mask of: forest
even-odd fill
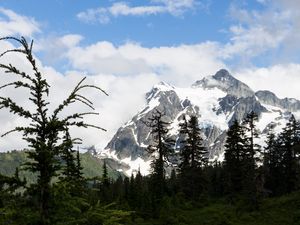
[[[92,102],[80,93],[84,88],[107,95],[105,91],[94,85],[86,84],[84,79],[78,83],[70,94],[53,112],[49,112],[47,99],[50,89],[48,82],[38,68],[32,52],[33,42],[28,43],[25,38],[6,37],[0,39],[17,43],[22,47],[8,50],[0,54],[0,59],[8,54],[23,54],[33,70],[30,75],[9,64],[0,64],[0,67],[5,73],[0,76],[15,76],[16,80],[12,83],[2,84],[1,88],[22,88],[30,93],[29,101],[35,106],[35,110],[27,109],[19,105],[10,97],[0,97],[0,108],[25,119],[30,122],[28,126],[21,126],[5,133],[1,136],[9,135],[13,132],[20,132],[28,145],[23,152],[27,160],[16,169],[13,176],[0,174],[0,224],[23,225],[107,225],[128,224],[146,225],[150,224],[191,225],[210,224],[214,225],[237,224],[284,224],[288,225],[299,224],[300,218],[300,162],[300,122],[291,114],[289,121],[280,133],[276,134],[270,125],[265,147],[256,144],[260,136],[255,125],[259,117],[251,110],[243,121],[234,121],[227,132],[224,157],[222,162],[212,162],[208,160],[208,151],[203,144],[203,137],[196,115],[185,115],[181,121],[179,137],[181,141],[179,149],[174,150],[174,139],[169,138],[168,122],[164,118],[164,112],[156,110],[150,118],[144,122],[151,130],[154,140],[153,144],[147,147],[147,151],[156,156],[151,165],[151,174],[143,177],[139,171],[129,177],[119,174],[112,175],[105,162],[102,166],[102,174],[96,175],[84,176],[82,162],[79,152],[74,149],[74,145],[79,144],[82,140],[70,136],[70,127],[105,130],[92,124],[85,123],[85,116],[95,114]],[[61,116],[61,112],[74,103],[82,104],[90,108],[88,112]],[[170,173],[166,171],[174,157],[180,160]],[[20,176],[24,171],[34,177],[29,183],[25,176]]]

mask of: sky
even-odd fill
[[[17,0],[0,0],[0,36],[23,36],[29,40],[34,39],[34,51],[39,67],[51,85],[49,100],[51,109],[57,105],[68,95],[79,80],[86,76],[88,83],[97,85],[105,90],[110,96],[91,91],[85,94],[93,100],[96,110],[101,115],[86,120],[107,129],[107,132],[92,130],[73,130],[72,134],[83,139],[82,148],[94,145],[101,151],[120,126],[142,109],[145,103],[144,95],[158,82],[163,81],[179,87],[187,87],[205,76],[214,74],[223,67],[236,77],[247,84],[254,90],[271,90],[280,98],[287,97],[300,98],[300,43],[300,1],[296,0],[129,0],[91,0],[87,1],[55,0],[46,0],[42,1],[32,0],[21,1]],[[23,148],[26,144],[21,141],[21,135],[11,135],[0,139],[1,151]],[[26,122],[1,109],[0,116],[3,133],[17,125]],[[20,105],[27,106],[28,96],[21,91],[7,88],[0,91],[0,96],[13,96]],[[10,55],[5,58],[1,58],[0,62],[9,62],[26,71],[29,70],[25,59],[20,56]],[[18,47],[16,43],[3,41],[0,44],[0,52],[12,47]],[[12,79],[0,71],[0,79],[1,85]],[[88,110],[79,104],[72,107],[68,112]]]

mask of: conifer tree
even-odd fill
[[[188,167],[193,168],[203,167],[207,164],[208,158],[208,151],[203,145],[203,140],[201,136],[201,129],[199,128],[198,119],[196,116],[191,116],[190,121],[189,119],[188,123],[184,117],[184,122],[180,125],[181,127],[180,134],[184,134],[185,138],[182,142],[183,146],[181,152],[181,157],[183,160],[184,164],[188,164]]]
[[[112,195],[111,188],[111,181],[108,175],[108,171],[106,162],[104,159],[102,175],[101,179],[100,188],[100,192],[101,200],[102,200],[107,203],[109,203],[111,200]]]
[[[181,174],[182,174],[187,170],[190,168],[190,152],[189,148],[186,147],[188,135],[189,133],[188,128],[188,124],[185,114],[183,117],[183,121],[179,124],[180,128],[180,134],[182,137],[181,144],[183,145],[180,150],[179,159],[180,157],[179,169]]]
[[[106,187],[107,187],[111,184],[110,183],[108,175],[107,166],[105,161],[104,159],[103,167],[102,180],[102,184]]]
[[[136,200],[135,201],[135,205],[137,209],[145,208],[144,207],[143,203],[144,199],[143,198],[145,193],[144,180],[142,175],[139,169],[135,177],[134,184],[136,192],[135,195]]]
[[[81,161],[80,157],[79,148],[76,153],[76,177],[77,181],[80,181],[84,179],[83,176],[83,171],[82,173],[83,167],[81,165]]]
[[[196,116],[191,116],[191,118],[187,121],[185,117],[180,125],[180,132],[183,136],[183,140],[181,141],[182,147],[180,153],[180,157],[182,161],[180,165],[180,174],[183,192],[191,198],[194,199],[204,190],[204,187],[207,182],[204,181],[203,167],[207,165],[208,157],[208,151],[203,145],[203,140],[201,136],[201,130],[199,127],[198,120]]]
[[[257,202],[256,177],[256,166],[259,159],[260,147],[261,146],[254,142],[259,137],[259,133],[256,127],[256,123],[258,120],[257,114],[252,110],[244,119],[242,124],[245,131],[247,142],[243,149],[242,158],[242,165],[244,168],[242,169],[243,173],[243,191],[252,202],[256,205],[258,201]]]
[[[257,114],[253,111],[251,111],[246,117],[243,121],[243,125],[247,133],[249,133],[248,138],[248,147],[246,152],[245,153],[245,157],[249,159],[251,162],[252,166],[256,167],[255,166],[255,159],[256,161],[255,155],[260,152],[260,144],[259,146],[256,142],[255,144],[255,139],[259,138],[259,132],[256,127],[256,124],[254,124],[258,121],[258,117]]]
[[[169,161],[169,157],[174,153],[174,145],[175,145],[174,141],[168,137],[168,131],[169,133],[168,126],[171,124],[163,120],[164,114],[157,110],[156,110],[148,120],[143,122],[151,129],[151,133],[153,137],[153,145],[148,146],[148,152],[152,154],[155,153],[159,156],[152,162],[152,170],[153,168],[152,176],[153,186],[152,190],[154,195],[155,201],[160,201],[165,191],[165,171],[164,167],[165,163]]]
[[[282,164],[281,162],[283,157],[282,156],[283,152],[282,149],[279,144],[278,139],[275,134],[273,130],[270,130],[267,135],[267,137],[264,155],[264,168],[266,176],[266,181],[265,186],[267,190],[272,194],[270,195],[278,195],[283,192],[282,187],[283,169]]]
[[[172,169],[170,177],[168,180],[168,186],[170,195],[173,196],[177,194],[178,190],[178,181],[176,171],[175,169]]]
[[[130,181],[128,177],[125,177],[124,180],[124,198],[128,203],[129,197],[129,185]]]
[[[61,159],[63,160],[64,164],[62,167],[62,173],[63,177],[61,178],[62,182],[64,180],[68,181],[67,182],[76,180],[77,178],[76,164],[74,153],[76,152],[71,148],[73,148],[73,144],[68,131],[66,129],[64,140],[64,144],[62,147],[60,155],[61,155]]]
[[[50,114],[48,110],[48,102],[47,98],[50,86],[38,68],[32,52],[33,41],[29,44],[25,38],[6,37],[0,39],[0,41],[13,41],[21,46],[14,49],[8,49],[0,55],[0,59],[10,53],[17,53],[24,55],[32,70],[32,74],[28,74],[19,70],[19,69],[11,64],[6,64],[0,63],[0,68],[4,70],[6,74],[17,77],[15,81],[1,86],[1,88],[6,88],[11,87],[24,89],[30,93],[29,102],[33,104],[35,108],[34,110],[26,109],[19,105],[11,97],[0,97],[0,107],[8,109],[13,114],[15,114],[22,118],[26,119],[31,123],[27,126],[19,126],[12,130],[5,133],[3,136],[13,132],[22,132],[24,141],[27,141],[30,149],[27,153],[30,160],[27,164],[27,170],[37,174],[37,183],[31,187],[35,190],[29,193],[38,193],[38,199],[40,218],[39,224],[44,225],[51,223],[49,215],[49,201],[51,197],[51,184],[52,178],[56,176],[60,169],[59,155],[60,150],[64,148],[66,143],[62,140],[61,135],[67,129],[72,126],[88,128],[89,127],[101,128],[84,122],[83,117],[88,114],[96,114],[92,112],[82,113],[75,113],[65,117],[60,116],[61,112],[67,107],[75,102],[81,103],[93,109],[92,102],[80,93],[83,89],[92,88],[96,89],[106,94],[103,90],[93,85],[87,85],[83,83],[85,78],[80,81],[68,97]]]
[[[134,210],[137,206],[137,190],[138,192],[135,182],[135,178],[133,173],[132,173],[130,178],[129,189],[129,203],[130,205]]]
[[[285,187],[285,191],[283,192],[289,193],[292,191],[296,190],[297,186],[298,179],[297,175],[299,167],[297,164],[297,155],[295,145],[296,147],[299,143],[299,139],[300,127],[294,116],[292,115],[282,132],[280,133],[278,141],[281,148],[282,154],[282,161],[281,161],[284,173],[283,176]]]
[[[209,194],[214,197],[219,197],[223,196],[225,191],[224,188],[224,169],[222,166],[221,162],[215,161],[212,165],[208,166],[205,172],[208,174],[209,182]]]
[[[225,150],[224,157],[225,157],[224,162],[226,177],[227,177],[226,182],[227,190],[231,196],[241,192],[242,191],[244,171],[243,170],[243,153],[245,152],[245,148],[247,148],[247,140],[245,136],[245,131],[241,125],[235,120],[229,129],[227,133],[227,137],[225,146]]]

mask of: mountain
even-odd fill
[[[26,162],[28,162],[28,159],[24,151],[12,151],[10,152],[0,153],[0,174],[8,176],[13,176],[17,167],[19,167]],[[103,160],[96,157],[90,153],[93,153],[89,151],[80,155],[81,163],[83,170],[84,177],[89,178],[97,176],[101,177],[103,172]],[[36,179],[35,175],[27,171],[20,169],[20,177],[26,177],[26,180],[30,183],[34,182]],[[120,174],[112,168],[109,165],[108,167],[109,178],[110,177],[114,179],[117,179]],[[107,159],[105,160],[109,162],[111,160]]]
[[[159,110],[165,113],[165,119],[171,123],[170,130],[170,135],[174,136],[178,135],[179,129],[179,124],[184,114],[199,116],[199,125],[203,131],[203,135],[205,140],[205,145],[209,150],[209,156],[210,160],[223,160],[224,146],[227,130],[234,120],[241,121],[249,112],[254,111],[259,117],[259,121],[257,125],[261,133],[260,144],[264,144],[265,135],[272,125],[276,132],[280,132],[293,112],[296,116],[300,115],[300,101],[290,98],[279,99],[275,94],[269,91],[262,91],[254,92],[249,86],[233,77],[228,71],[222,69],[212,76],[208,76],[202,79],[197,81],[188,88],[178,88],[162,82],[154,86],[146,95],[146,106],[130,120],[120,127],[105,149],[99,153],[99,158],[108,158],[115,164],[111,166],[128,175],[139,169],[144,174],[149,174],[150,163],[153,158],[146,150],[147,146],[152,143],[152,137],[150,133],[150,129],[145,125],[144,121],[151,117],[154,110]],[[175,145],[179,146],[179,139]]]

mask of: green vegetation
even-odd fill
[[[199,207],[199,203],[195,205],[189,202],[182,202],[179,205],[173,202],[166,203],[165,208],[161,213],[161,217],[157,219],[144,220],[140,218],[135,219],[135,223],[131,224],[148,225],[162,225],[166,224],[179,225],[299,225],[300,217],[300,191],[283,196],[274,198],[265,199],[262,203],[259,210],[255,211],[248,211],[242,203],[235,205],[228,204],[226,200],[209,201],[205,201],[202,207]]]
[[[26,162],[28,162],[28,158],[26,156],[26,151],[12,151],[10,152],[6,152],[0,153],[0,174],[10,177],[14,175],[16,168],[20,168],[19,174],[21,178],[26,178],[29,183],[33,183],[36,178],[33,174],[27,171],[22,170],[22,165]],[[94,156],[87,152],[86,153],[80,154],[80,158],[83,169],[82,168],[83,176],[86,178],[101,177],[103,173],[103,167],[104,161]],[[120,173],[116,171],[109,167],[108,168],[108,176],[113,179],[116,179]]]

